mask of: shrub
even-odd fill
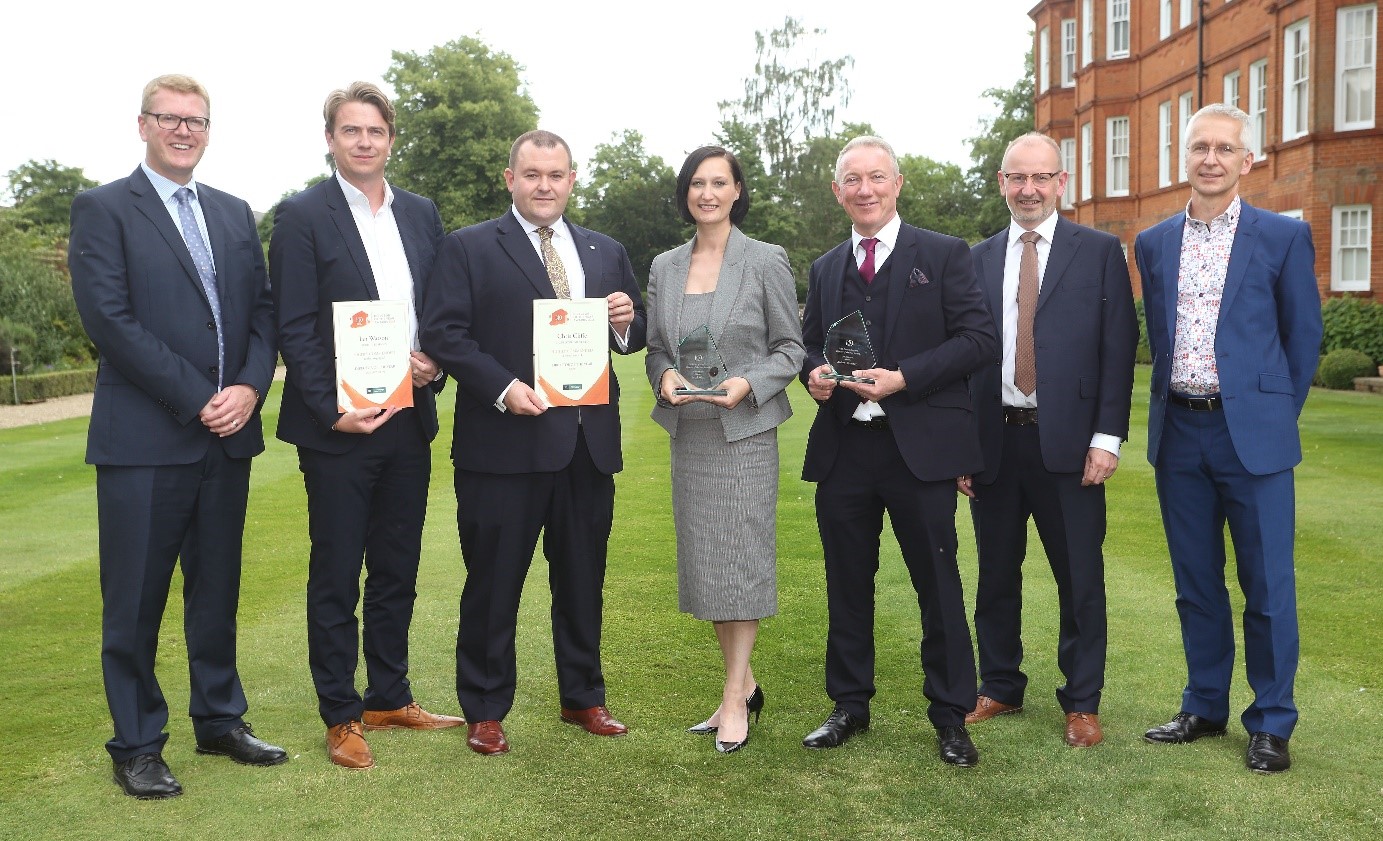
[[[13,383],[5,381],[0,389],[0,404],[13,405],[16,384],[20,403],[35,402],[57,397],[88,393],[94,391],[96,372],[95,367],[82,370],[67,370],[20,376]]]
[[[1330,298],[1322,305],[1322,316],[1324,328],[1321,350],[1322,356],[1347,347],[1367,355],[1375,365],[1383,363],[1383,304],[1355,297]]]
[[[1339,390],[1353,389],[1353,380],[1358,377],[1373,376],[1377,371],[1377,367],[1369,356],[1361,351],[1346,348],[1332,351],[1321,360],[1317,373],[1317,378],[1324,387]]]
[[[19,350],[18,362],[28,371],[43,367],[89,366],[97,356],[80,322],[69,281],[60,267],[62,251],[57,244],[17,234],[9,228],[0,232],[0,310],[10,327],[5,338]],[[5,348],[5,367],[8,372],[8,343]]]

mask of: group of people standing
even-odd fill
[[[235,661],[235,625],[250,459],[264,449],[259,413],[279,352],[287,369],[277,437],[296,446],[308,501],[307,649],[330,761],[349,769],[373,766],[367,730],[467,728],[467,746],[485,756],[510,750],[503,722],[514,701],[519,598],[540,535],[548,565],[560,718],[600,737],[628,732],[608,709],[600,653],[606,555],[621,455],[617,379],[606,405],[550,408],[534,389],[532,301],[543,298],[604,298],[613,353],[645,353],[655,419],[669,434],[680,609],[713,624],[726,672],[717,708],[689,732],[713,736],[717,752],[742,750],[767,699],[750,664],[760,621],[776,613],[777,428],[792,414],[785,389],[797,377],[817,404],[801,475],[815,484],[829,608],[825,676],[833,711],[802,745],[833,749],[868,728],[874,685],[874,585],[886,512],[918,597],[924,693],[942,761],[964,767],[979,762],[967,726],[1023,707],[1020,572],[1032,517],[1058,584],[1066,743],[1097,745],[1107,637],[1103,579],[1104,489],[1128,432],[1137,327],[1126,261],[1116,237],[1063,220],[1054,211],[1066,181],[1055,142],[1034,132],[1012,142],[997,177],[1013,216],[1009,229],[978,245],[904,224],[895,207],[903,182],[894,150],[879,137],[853,138],[839,154],[832,190],[853,225],[850,238],[815,261],[801,318],[785,250],[742,234],[751,196],[734,154],[714,145],[693,150],[677,175],[676,209],[696,235],[652,262],[645,304],[623,245],[564,218],[575,179],[570,147],[555,133],[533,130],[515,140],[503,175],[514,204],[503,216],[444,235],[435,203],[389,184],[383,174],[396,136],[393,105],[375,85],[358,82],[328,95],[322,116],[335,174],[278,206],[266,269],[248,205],[192,179],[210,137],[209,95],[194,79],[170,74],[146,85],[137,125],[147,156],[131,176],[82,194],[74,201],[70,264],[79,312],[101,356],[86,459],[96,465],[103,606],[101,663],[115,732],[108,744],[116,782],[131,796],[162,799],[182,792],[161,754],[169,712],[153,671],[158,632],[174,565],[181,561],[196,750],[259,766],[284,762],[287,752],[254,736]],[[1309,227],[1242,203],[1235,184],[1251,164],[1242,111],[1209,105],[1188,126],[1188,209],[1137,239],[1154,362],[1150,446],[1176,580],[1189,677],[1179,714],[1145,738],[1176,743],[1225,733],[1234,649],[1222,531],[1228,519],[1246,600],[1248,768],[1269,773],[1287,768],[1297,650],[1292,555],[1292,466],[1301,458],[1295,423],[1313,371],[1321,330]],[[440,394],[451,379],[455,396],[452,456],[464,582],[460,603],[456,682],[462,717],[425,711],[409,690],[408,647]],[[337,405],[332,303],[373,299],[407,302],[413,408],[341,411]],[[957,562],[956,492],[969,497],[979,553],[975,660]],[[839,372],[823,350],[835,324],[857,312],[876,355],[871,368]],[[721,372],[715,389],[689,389],[678,346],[698,330],[711,336]],[[364,650],[366,686],[356,690],[359,651]]]

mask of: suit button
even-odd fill
[[[209,372],[215,374],[213,373],[218,373],[218,366],[213,365],[208,368]]]
[[[214,321],[208,321],[206,324],[207,328],[211,330],[215,330],[215,325]]]

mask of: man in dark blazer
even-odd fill
[[[611,376],[609,405],[548,408],[535,390],[533,358],[533,300],[558,297],[605,298],[610,326],[609,347],[622,354],[642,349],[647,331],[642,301],[625,248],[611,238],[573,225],[562,217],[575,180],[570,149],[558,135],[539,130],[521,135],[512,146],[504,179],[514,199],[510,213],[452,233],[440,245],[422,316],[422,347],[457,383],[453,447],[459,537],[467,575],[461,598],[457,656],[457,692],[468,723],[468,745],[479,754],[492,755],[509,750],[501,722],[512,706],[516,682],[515,631],[521,591],[540,531],[543,535],[552,595],[552,625],[562,719],[599,735],[621,735],[627,729],[608,712],[600,651],[606,549],[613,518],[614,474],[622,469],[617,381]]]
[[[975,668],[956,557],[955,479],[980,469],[981,455],[966,377],[997,357],[996,337],[972,269],[970,252],[962,240],[902,224],[895,205],[903,182],[893,150],[884,140],[869,136],[852,139],[838,156],[833,192],[853,222],[852,237],[813,262],[802,332],[807,353],[801,377],[819,406],[807,445],[802,479],[818,483],[816,507],[824,553],[829,613],[825,686],[836,707],[822,726],[803,739],[807,748],[833,748],[869,726],[869,702],[874,693],[874,587],[883,514],[887,511],[921,605],[923,686],[943,761],[960,766],[974,766],[979,757],[962,722],[975,703]],[[862,312],[878,364],[856,374],[874,383],[836,382],[822,350],[831,325],[854,311]]]
[[[117,783],[132,797],[165,799],[182,792],[161,756],[169,711],[154,671],[160,625],[175,563],[182,564],[186,642],[191,682],[190,710],[199,753],[222,754],[244,764],[271,765],[285,761],[287,753],[256,738],[243,716],[248,707],[236,666],[236,629],[243,529],[252,457],[264,450],[259,408],[272,380],[276,349],[272,305],[253,217],[246,202],[193,181],[193,173],[210,140],[209,97],[194,79],[170,74],[153,79],[144,89],[137,129],[146,146],[146,159],[130,176],[80,194],[73,202],[69,259],[74,295],[84,327],[101,355],[88,437],[87,462],[96,466],[102,599],[102,669],[115,735],[107,743]]]
[[[1147,453],[1153,466],[1175,582],[1188,677],[1179,711],[1172,721],[1147,731],[1144,738],[1155,743],[1183,743],[1226,733],[1235,648],[1231,607],[1225,581],[1224,525],[1228,520],[1244,603],[1243,621],[1245,670],[1255,697],[1240,718],[1250,735],[1244,763],[1255,773],[1277,773],[1290,768],[1288,743],[1298,717],[1292,690],[1299,656],[1294,569],[1294,467],[1302,457],[1297,421],[1317,365],[1323,329],[1310,226],[1251,206],[1238,197],[1237,182],[1252,166],[1250,117],[1238,108],[1216,103],[1199,110],[1187,124],[1185,168],[1192,192],[1186,210],[1137,235],[1134,251],[1142,281],[1152,361]]]
[[[1106,531],[1105,482],[1117,468],[1120,444],[1127,437],[1138,327],[1127,266],[1117,237],[1061,219],[1055,208],[1067,181],[1056,142],[1035,131],[1015,139],[1007,148],[997,178],[1011,212],[1010,227],[972,248],[978,276],[1000,337],[1001,359],[970,378],[978,418],[985,470],[960,479],[958,488],[970,498],[979,555],[975,621],[981,683],[975,708],[965,717],[968,725],[1022,709],[1027,679],[1021,668],[1022,564],[1026,553],[1029,517],[1034,520],[1057,585],[1060,615],[1057,661],[1067,682],[1055,692],[1066,717],[1065,742],[1073,747],[1090,747],[1103,740],[1098,714],[1106,656],[1106,611],[1102,546]]]
[[[431,468],[430,443],[439,430],[434,393],[443,383],[437,365],[418,349],[416,319],[443,225],[433,201],[388,185],[383,173],[395,138],[395,109],[374,84],[358,82],[329,94],[324,107],[326,143],[336,165],[335,175],[284,201],[278,207],[268,255],[281,348],[287,370],[277,435],[297,447],[306,490],[312,547],[307,588],[309,661],[331,761],[346,768],[371,768],[374,758],[363,736],[364,729],[436,729],[464,724],[460,717],[431,714],[414,702],[408,678],[408,645]],[[406,409],[339,408],[336,381],[333,302],[400,299],[407,302],[414,406]],[[367,570],[363,611],[367,684],[363,699],[354,684],[361,635],[356,617],[362,561]]]

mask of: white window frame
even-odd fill
[[[1090,65],[1093,60],[1094,5],[1094,0],[1082,0],[1081,23],[1081,67]]]
[[[1249,65],[1248,112],[1253,122],[1251,131],[1252,145],[1251,150],[1256,161],[1265,159],[1268,134],[1268,107],[1267,60],[1263,59]]]
[[[1186,180],[1186,146],[1188,138],[1188,129],[1190,120],[1193,114],[1192,106],[1193,100],[1193,94],[1188,91],[1178,96],[1177,169],[1176,181],[1180,182]]]
[[[1285,217],[1297,220],[1304,220],[1303,209],[1292,209],[1287,210],[1279,211],[1279,214]]]
[[[1173,147],[1174,143],[1172,117],[1172,102],[1168,100],[1158,104],[1158,187],[1169,187],[1172,183],[1172,173]]]
[[[1116,59],[1127,58],[1130,54],[1131,32],[1131,16],[1130,9],[1132,0],[1107,0],[1107,27],[1106,59]]]
[[[1038,37],[1038,94],[1045,93],[1050,87],[1051,73],[1050,50],[1050,27],[1043,27],[1040,31]]]
[[[1223,96],[1222,101],[1226,104],[1237,108],[1240,107],[1240,91],[1241,73],[1238,69],[1225,74],[1223,78]]]
[[[1082,201],[1093,199],[1093,128],[1091,122],[1085,122],[1081,127],[1081,164],[1080,195]]]
[[[1061,20],[1061,86],[1065,88],[1074,86],[1077,63],[1077,22],[1074,18]]]
[[[1375,102],[1377,83],[1377,3],[1338,8],[1337,12],[1336,75],[1335,130],[1344,131],[1375,128]]]
[[[1106,195],[1110,197],[1128,196],[1130,191],[1130,120],[1128,116],[1106,118],[1106,125]]]
[[[1195,4],[1195,0],[1180,0],[1180,8],[1179,27],[1182,28],[1189,26],[1192,22],[1192,12]]]
[[[1173,18],[1172,9],[1174,0],[1160,0],[1159,7],[1159,35],[1160,39],[1166,39],[1172,34],[1173,30],[1172,22]]]
[[[1076,157],[1076,138],[1063,138],[1059,143],[1062,169],[1069,174],[1065,190],[1062,195],[1060,204],[1063,209],[1069,209],[1074,207],[1074,195],[1076,191],[1075,177]]]
[[[1341,292],[1370,290],[1372,208],[1370,204],[1337,206],[1332,208],[1331,253],[1331,290]]]
[[[1282,87],[1283,103],[1282,138],[1284,142],[1307,135],[1310,129],[1310,18],[1303,19],[1285,28],[1283,35],[1283,83]]]

